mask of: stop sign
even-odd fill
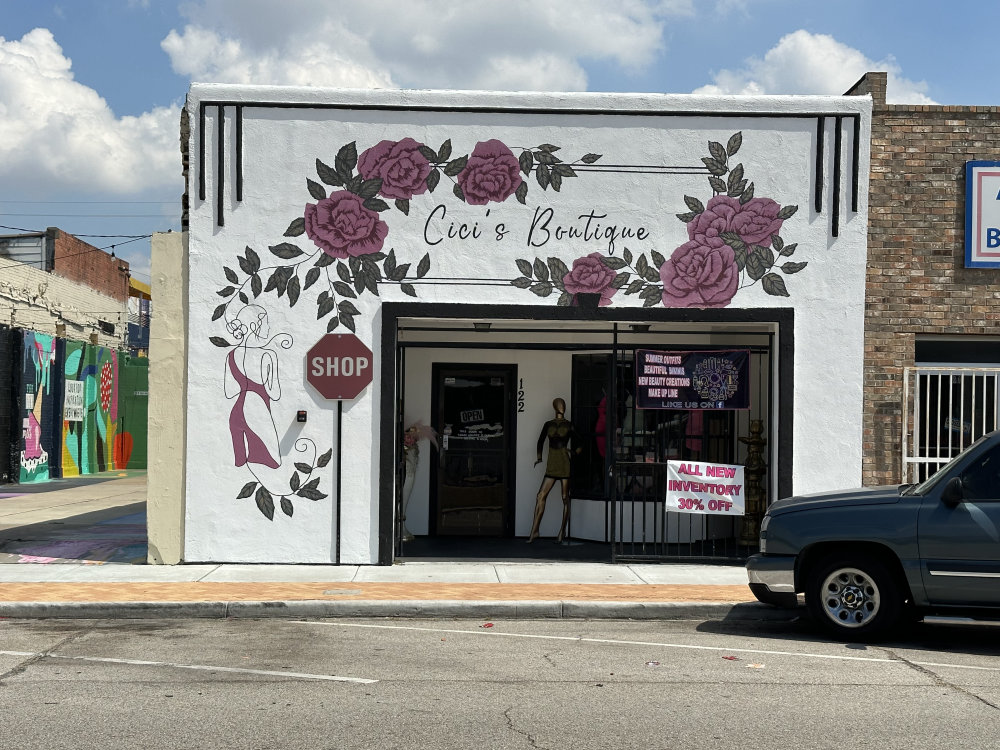
[[[371,383],[373,371],[373,356],[371,350],[353,334],[326,334],[307,352],[307,381],[327,399],[353,399]]]

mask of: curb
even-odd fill
[[[778,621],[792,619],[798,615],[796,610],[783,609],[760,603],[653,602],[542,601],[364,600],[348,601],[303,600],[299,601],[108,602],[0,602],[0,617],[23,619],[67,618],[84,619],[220,618],[366,618],[373,617],[482,619],[486,618],[533,619],[712,620],[741,621]]]

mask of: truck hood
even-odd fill
[[[809,509],[833,506],[852,506],[897,503],[900,499],[900,485],[888,485],[877,487],[868,487],[800,495],[778,500],[769,506],[768,513],[773,515]]]

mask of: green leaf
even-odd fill
[[[688,223],[694,220],[700,214],[693,212],[687,212],[689,213],[676,214],[677,218],[683,222]]]
[[[236,288],[232,286],[227,286],[217,292],[217,295],[221,297],[226,297],[230,296],[236,292]]]
[[[746,246],[744,242],[738,233],[731,231],[721,232],[719,236],[725,243],[734,249],[741,248],[745,248]]]
[[[371,211],[382,212],[389,209],[389,205],[385,201],[378,198],[368,198],[363,202],[363,206]]]
[[[382,178],[373,178],[375,179],[364,180],[361,184],[358,193],[359,196],[365,199],[372,198],[379,194],[382,186]]]
[[[211,343],[218,347],[228,347],[232,345],[225,339],[217,336],[213,336],[209,338]]]
[[[626,267],[625,259],[615,256],[602,256],[601,259],[602,263],[607,267],[613,270],[620,270]]]
[[[336,172],[318,158],[316,158],[316,166],[317,174],[323,182],[329,185],[339,187],[343,185],[343,180]]]
[[[348,269],[347,265],[342,262],[338,262],[336,268],[337,273],[340,279],[349,284],[352,280],[352,273]]]
[[[513,280],[511,282],[512,285],[520,289],[526,289],[530,287],[532,283],[531,279],[527,277],[521,277]]]
[[[321,319],[333,311],[336,306],[336,301],[332,298],[327,298],[322,300],[318,303],[317,320]]]
[[[745,245],[738,248],[733,248],[735,263],[738,271],[741,272],[746,268],[747,252]]]
[[[437,169],[433,169],[428,175],[426,179],[426,182],[429,192],[433,192],[439,183],[440,179],[440,173]]]
[[[627,272],[621,272],[616,275],[615,279],[612,280],[610,287],[615,289],[619,289],[624,286],[628,281],[631,276],[631,274]]]
[[[327,495],[323,493],[319,492],[315,490],[302,490],[297,494],[301,497],[311,500],[316,501],[321,500],[327,497]]]
[[[251,292],[255,298],[261,295],[262,288],[262,281],[260,275],[256,273],[251,277]]]
[[[516,262],[518,268],[523,275],[530,278],[533,274],[532,264],[528,261],[524,259],[517,259]]]
[[[416,297],[418,296],[412,284],[404,283],[400,285],[401,291],[405,294],[412,297]]]
[[[316,477],[305,484],[302,488],[304,490],[314,490],[318,488],[320,482],[320,478]]]
[[[356,328],[353,316],[348,315],[344,313],[340,313],[338,317],[341,323],[349,330],[353,333],[356,333]]]
[[[532,153],[526,150],[521,153],[519,160],[519,166],[521,170],[526,176],[529,175],[534,163]]]
[[[570,293],[563,292],[557,301],[557,306],[562,307],[567,307],[571,306],[573,297]]]
[[[710,157],[703,157],[702,160],[711,175],[719,177],[727,173],[728,169],[725,165]]]
[[[553,292],[553,285],[548,282],[537,282],[530,287],[530,291],[540,297],[547,297]]]
[[[222,317],[225,313],[228,303],[223,303],[216,307],[213,313],[211,320],[213,321],[217,320]]]
[[[631,282],[625,292],[626,295],[634,294],[640,291],[643,287],[645,283],[642,278],[637,278]]]
[[[720,143],[713,141],[709,141],[708,145],[711,156],[717,161],[724,164],[727,160],[727,155],[726,151]]]
[[[299,297],[300,291],[300,283],[297,276],[293,276],[287,283],[286,290],[290,307],[294,306]]]
[[[797,247],[797,243],[793,243],[784,246],[780,252],[780,256],[785,256],[787,257],[793,255]]]
[[[262,486],[257,490],[255,498],[256,504],[261,513],[269,520],[273,520],[274,512],[275,508],[271,494]]]
[[[649,282],[654,283],[660,282],[661,278],[658,269],[648,266],[644,274],[645,279]]]
[[[515,197],[517,201],[523,205],[527,204],[526,203],[526,198],[528,190],[528,186],[527,182],[522,180],[521,184],[519,186],[515,192]]]
[[[783,239],[777,234],[771,234],[771,245],[775,250],[780,252],[784,245]]]
[[[762,278],[762,286],[765,292],[770,295],[788,297],[789,295],[783,279],[780,275],[773,273],[769,273]]]
[[[406,277],[411,264],[407,263],[396,267],[391,274],[386,274],[387,278],[397,282],[403,281]]]
[[[321,268],[331,265],[335,262],[335,259],[330,255],[325,252],[321,252],[314,263],[314,266]]]
[[[354,194],[358,194],[361,188],[363,181],[363,176],[357,175],[349,179],[345,184],[345,189]]]
[[[224,267],[223,269],[227,280],[234,284],[239,283],[239,278],[237,273],[228,267]]]
[[[744,170],[742,163],[740,163],[731,169],[730,173],[727,179],[727,186],[725,190],[720,192],[727,192],[732,193],[738,184],[743,180]]]
[[[561,159],[548,152],[540,151],[534,155],[535,161],[539,164],[550,165],[554,165],[561,162]]]
[[[653,265],[658,269],[664,264],[665,260],[664,256],[656,250],[651,250],[650,255]]]
[[[581,157],[580,161],[586,164],[592,164],[599,160],[603,156],[600,154],[589,153]]]
[[[795,214],[798,209],[798,205],[789,205],[781,208],[777,215],[779,219],[785,220],[789,218]]]
[[[782,271],[787,274],[792,274],[797,273],[807,266],[807,262],[786,262],[780,266]]]
[[[447,163],[443,171],[446,176],[453,177],[458,175],[467,166],[469,156],[463,156]]]
[[[425,254],[418,264],[417,271],[417,279],[422,278],[429,272],[431,264],[429,254]]]
[[[321,272],[319,268],[313,267],[306,274],[305,278],[305,282],[303,286],[303,290],[307,289],[311,286],[317,281],[319,277]]]
[[[562,177],[576,177],[577,175],[570,165],[561,163],[553,166],[552,169],[554,174],[558,174]]]
[[[294,258],[304,254],[302,250],[295,245],[290,243],[280,243],[280,244],[268,247],[271,253],[278,257],[286,260]]]
[[[437,161],[442,162],[446,162],[450,159],[452,152],[452,144],[450,139],[446,139],[442,144],[436,156]]]
[[[245,274],[250,275],[254,273],[254,270],[248,260],[242,256],[236,256],[241,269]]]
[[[560,147],[550,144],[541,144],[536,148],[540,151],[547,153],[552,153],[556,151],[560,150]]]
[[[248,245],[245,249],[246,256],[251,268],[251,273],[257,272],[261,267],[259,255],[251,248]]]
[[[716,177],[712,176],[714,177],[709,177],[709,181],[712,188],[714,192],[719,193],[727,193],[727,188],[726,184],[720,177]]]
[[[748,187],[744,190],[739,199],[741,205],[745,204],[753,198],[754,194],[754,184],[751,182]]]
[[[428,162],[433,163],[438,160],[438,155],[433,149],[426,145],[421,144],[418,148],[418,150],[420,153]]]
[[[395,255],[394,249],[391,249],[384,263],[384,271],[387,277],[390,277],[394,272],[397,266],[397,261]]]
[[[704,204],[698,199],[691,196],[685,195],[684,198],[685,203],[691,211],[697,214],[704,212],[705,208]]]
[[[351,315],[359,315],[360,312],[353,303],[348,300],[344,300],[338,304],[338,308],[339,312],[344,313]]]
[[[251,481],[244,485],[236,499],[241,499],[246,498],[251,496],[258,483],[255,481]]]
[[[453,194],[462,201],[464,202],[465,198],[464,193],[458,183],[453,184]]]
[[[409,215],[409,208],[410,204],[409,200],[401,199],[397,199],[393,202],[397,209],[405,215]]]
[[[300,486],[300,478],[298,472],[293,472],[289,482],[289,487],[293,492],[298,490]]]
[[[277,288],[281,275],[281,268],[276,268],[269,277],[262,291],[267,292]]]
[[[327,327],[327,332],[331,332],[339,326],[340,322],[338,317],[334,316],[329,321]]]
[[[333,281],[332,285],[337,294],[343,297],[356,298],[357,296],[353,288],[347,283],[340,281]]]
[[[280,506],[283,513],[289,517],[292,517],[293,513],[293,506],[290,500],[286,497],[282,496],[280,500]]]
[[[325,188],[317,182],[307,178],[307,185],[308,191],[313,198],[317,200],[322,200],[326,198],[327,194]]]
[[[558,193],[561,189],[562,181],[562,176],[558,172],[552,171],[550,175],[550,184],[554,191]]]
[[[238,296],[240,300],[243,304],[249,304],[249,299],[247,295],[243,292],[240,292]]]
[[[646,259],[644,254],[640,254],[635,266],[637,274],[640,276],[645,276],[646,271],[648,268],[648,263]]]
[[[726,151],[730,157],[736,154],[742,144],[742,132],[738,132],[731,136],[727,144]]]
[[[301,462],[295,462],[294,466],[296,470],[304,474],[309,474],[313,471],[313,467],[311,465]]]
[[[351,142],[342,147],[338,152],[335,161],[335,168],[337,173],[345,183],[351,180],[353,176],[353,170],[357,163],[358,154],[355,142]]]
[[[547,189],[550,182],[550,171],[548,167],[541,163],[536,170],[536,179],[539,185],[543,190]]]
[[[746,263],[745,269],[749,277],[755,281],[761,279],[767,271],[767,267],[759,254],[755,252],[747,252]]]
[[[533,267],[534,274],[536,279],[541,282],[547,282],[549,279],[549,273],[547,265],[540,259],[536,257]]]
[[[626,264],[631,265],[633,261],[633,256],[630,250],[627,247],[623,249],[623,254],[622,256],[626,263]]]
[[[549,257],[547,260],[547,264],[553,281],[557,281],[561,285],[562,281],[570,272],[566,264],[559,257]]]

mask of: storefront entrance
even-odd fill
[[[513,403],[512,392],[516,377],[516,366],[498,365],[462,366],[437,364],[433,368],[433,425],[438,434],[438,458],[432,469],[431,484],[432,488],[431,505],[435,534],[494,537],[511,536],[513,518],[512,487]]]

